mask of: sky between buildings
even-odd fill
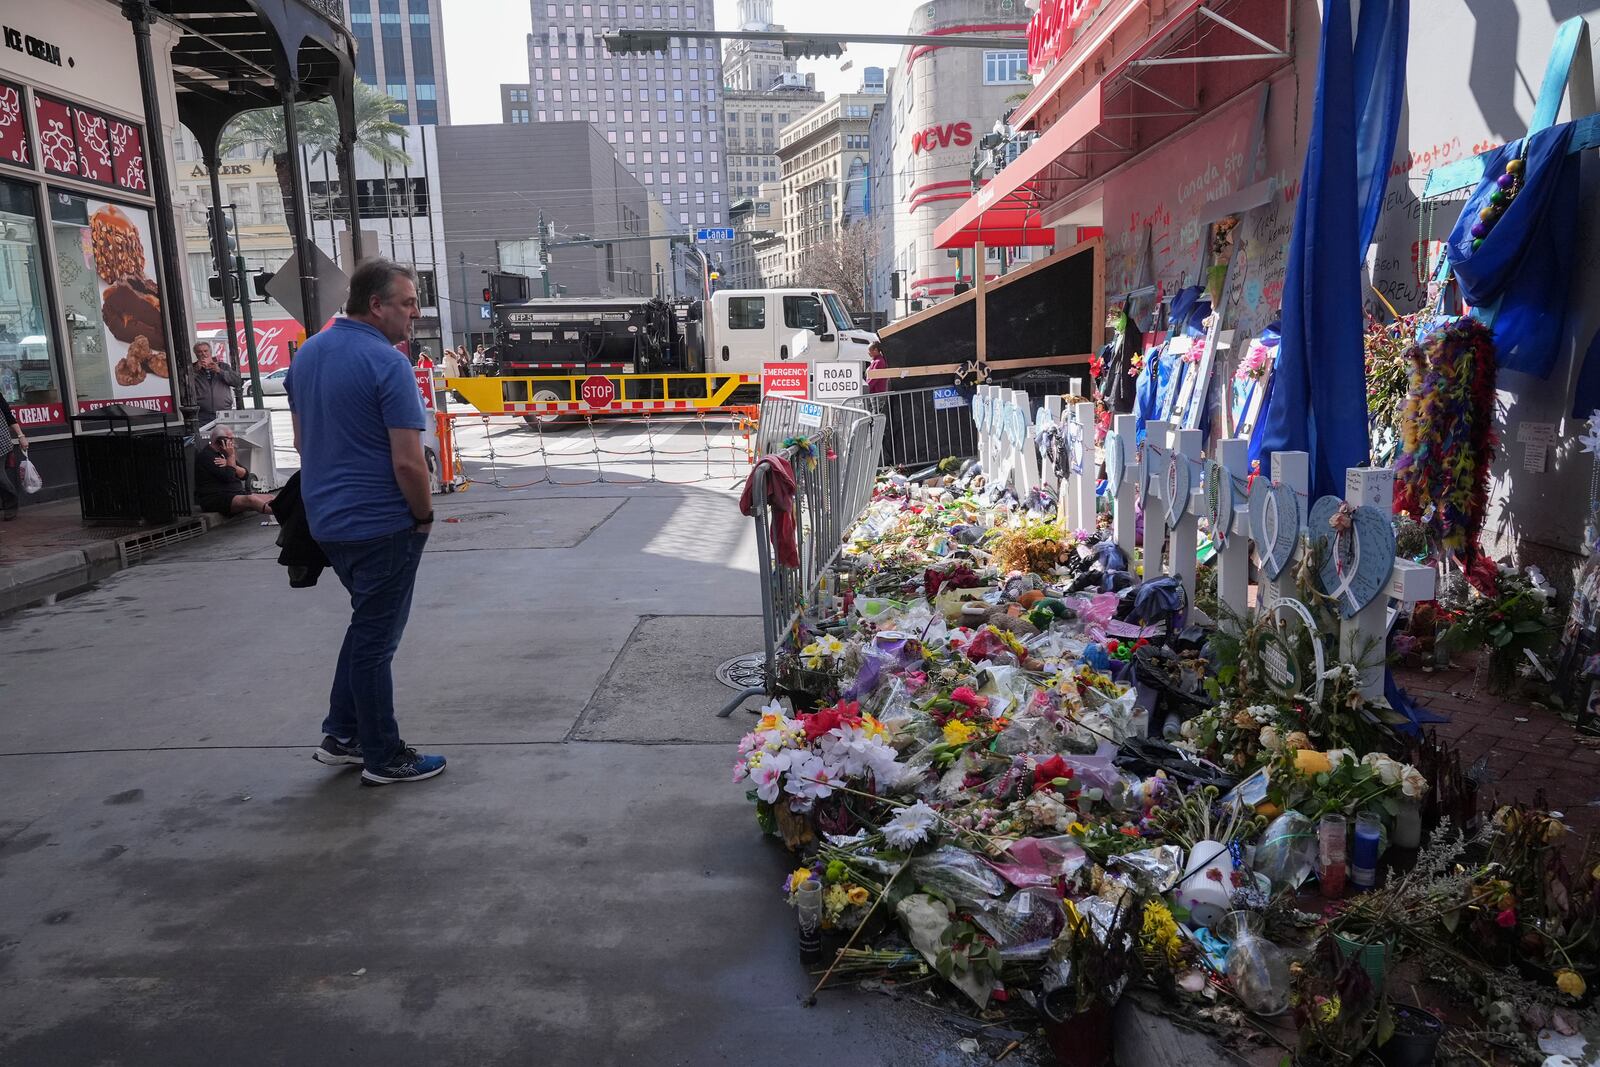
[[[442,14],[452,122],[456,124],[498,123],[501,119],[498,87],[502,82],[526,82],[528,74],[526,38],[532,27],[529,0],[443,0]],[[916,3],[911,0],[779,0],[775,6],[777,20],[790,30],[816,32],[905,33]],[[862,66],[890,66],[899,58],[900,46],[851,46],[840,59],[802,61],[800,71],[816,73],[818,88],[828,95],[852,91],[859,87]],[[736,29],[736,0],[714,0],[718,29]]]

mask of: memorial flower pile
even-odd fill
[[[780,888],[791,903],[808,880],[822,887],[823,924],[832,938],[818,979],[937,975],[974,1010],[1032,1013],[1047,1031],[1095,1018],[1134,985],[1180,1000],[1222,987],[1255,1011],[1292,1011],[1308,1047],[1356,1056],[1376,1043],[1383,982],[1353,978],[1317,913],[1340,914],[1345,869],[1387,862],[1422,817],[1458,808],[1455,796],[1434,798],[1426,767],[1448,767],[1449,756],[1401,737],[1393,711],[1364,697],[1362,664],[1340,662],[1333,628],[1283,638],[1258,619],[1219,629],[1192,627],[1183,598],[1087,531],[1073,531],[952,488],[923,489],[887,480],[846,546],[830,594],[787,635],[787,696],[766,706],[739,745],[732,776],[747,789],[760,821],[799,857]],[[1576,878],[1545,852],[1562,824],[1549,814],[1522,812],[1496,823],[1504,860],[1474,866],[1483,879],[1440,869],[1406,891],[1430,904],[1351,912],[1350,927],[1402,954],[1441,944],[1489,972],[1515,959],[1542,969],[1550,1002],[1572,1004],[1600,964],[1600,868],[1590,862]],[[1257,920],[1288,912],[1308,919],[1290,935],[1308,962],[1293,977]],[[1266,645],[1299,664],[1297,690],[1259,666]]]

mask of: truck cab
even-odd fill
[[[822,289],[772,289],[768,290],[723,290],[713,293],[707,333],[706,371],[712,373],[738,373],[760,375],[764,363],[790,361],[810,363],[855,359],[868,361],[867,349],[876,335],[855,328],[843,303],[835,292]]]

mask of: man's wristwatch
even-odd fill
[[[426,517],[419,518],[413,514],[412,517],[417,526],[431,525],[434,521],[434,511],[430,510]]]

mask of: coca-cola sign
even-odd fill
[[[1041,0],[1040,6],[1027,25],[1029,72],[1037,74],[1058,60],[1072,44],[1074,32],[1098,8],[1099,0]]]

